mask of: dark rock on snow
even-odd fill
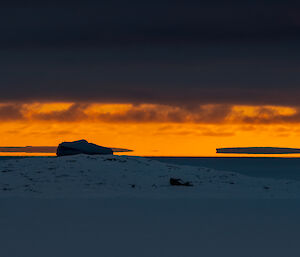
[[[190,183],[192,182],[185,182],[180,179],[172,178],[170,178],[170,185],[175,186],[194,186]]]

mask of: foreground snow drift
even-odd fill
[[[211,197],[222,198],[300,198],[300,183],[296,181],[290,181],[266,179],[252,178],[235,173],[202,168],[167,164],[141,157],[115,156],[110,155],[100,156],[77,155],[57,158],[27,158],[2,161],[0,165],[0,197],[6,197],[11,196],[56,198],[73,197],[133,197],[178,198],[182,197],[201,198]],[[172,177],[192,182],[193,187],[185,187],[171,186],[168,181]]]
[[[0,215],[0,257],[96,257],[127,257],[202,257],[296,257],[300,256],[299,240],[300,234],[300,206],[298,200],[289,200],[271,199],[265,200],[247,199],[132,199],[33,199],[0,199],[1,210]]]

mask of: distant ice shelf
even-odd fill
[[[288,148],[268,147],[236,147],[234,148],[217,148],[216,151],[218,153],[238,154],[295,154],[300,153],[300,149],[296,148]]]
[[[56,153],[57,149],[57,146],[28,146],[22,147],[18,146],[8,147],[3,146],[5,147],[0,147],[0,152],[13,153]],[[111,148],[113,152],[132,152],[133,150],[126,149],[122,148],[117,148],[109,147]]]

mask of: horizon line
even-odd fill
[[[24,153],[56,153],[57,149],[57,146],[4,146],[0,147],[0,152],[6,152],[19,153],[17,152]],[[133,152],[133,150],[123,148],[119,148],[109,147],[108,148],[112,149],[113,152]]]

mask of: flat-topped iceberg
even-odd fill
[[[233,148],[220,148],[216,149],[216,153],[221,153],[240,154],[298,154],[300,153],[300,149],[296,148],[288,148],[270,147],[237,147]]]
[[[63,156],[81,154],[87,154],[92,155],[101,154],[99,155],[108,154],[113,154],[113,150],[110,148],[104,147],[91,143],[90,143],[85,140],[77,140],[79,141],[68,142],[64,142],[60,144],[57,148],[57,153],[56,151],[57,156]]]

